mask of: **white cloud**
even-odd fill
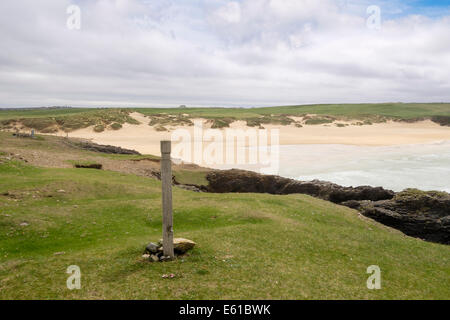
[[[224,22],[233,24],[234,23],[239,23],[241,19],[241,11],[240,4],[237,2],[230,2],[220,7],[213,14],[214,19],[221,20],[225,21]]]
[[[220,0],[174,1],[102,0],[78,1],[82,11],[81,31],[71,31],[66,28],[66,7],[73,3],[67,0],[17,1],[0,1],[0,35],[2,42],[0,53],[0,106],[75,105],[149,106],[170,105],[272,105],[305,103],[387,101],[450,101],[450,17],[432,18],[421,16],[406,16],[392,20],[383,18],[381,31],[369,30],[366,26],[366,7],[351,1],[315,0],[250,0],[232,1]],[[392,13],[395,8],[391,3],[387,9]]]

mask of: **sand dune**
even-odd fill
[[[293,125],[287,126],[265,125],[265,129],[280,129],[280,145],[311,144],[341,144],[350,145],[381,146],[424,143],[443,140],[450,140],[450,128],[441,126],[428,120],[414,123],[391,122],[360,126],[353,125],[345,127],[338,127],[334,124],[322,125],[311,125],[298,128]],[[136,150],[145,154],[159,155],[159,141],[165,139],[170,139],[175,129],[183,128],[193,136],[193,127],[186,126],[182,127],[171,127],[169,132],[157,132],[155,128],[148,125],[149,119],[141,114],[133,113],[134,118],[142,123],[138,125],[125,124],[119,131],[107,130],[101,133],[95,133],[91,127],[71,132],[68,136],[73,137],[89,139],[96,143],[113,145]],[[244,121],[237,121],[231,124],[231,128],[249,130]],[[209,127],[206,123],[204,129]],[[197,119],[205,122],[205,119]]]

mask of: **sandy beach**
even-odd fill
[[[265,125],[264,128],[269,130],[279,129],[280,145],[319,144],[335,144],[365,146],[388,146],[410,144],[420,144],[432,142],[450,140],[450,128],[441,126],[428,120],[414,123],[396,122],[389,122],[363,126],[353,125],[338,128],[335,124],[317,125],[310,125],[299,128],[292,125],[287,126]],[[124,124],[123,128],[117,131],[109,130],[99,133],[94,132],[92,127],[74,131],[69,134],[70,137],[89,139],[95,143],[113,145],[136,150],[144,154],[160,155],[159,142],[164,139],[170,139],[173,132],[180,128],[186,130],[193,136],[194,126],[169,127],[169,131],[161,132],[148,125],[149,119],[141,114],[133,112],[132,116],[142,124],[138,125]],[[243,130],[252,129],[243,121],[237,121],[231,124],[230,128]],[[203,128],[207,129],[211,126],[207,124],[205,119],[192,119],[203,122]],[[58,133],[64,136],[65,133]]]

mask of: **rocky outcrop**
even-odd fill
[[[94,169],[101,170],[103,166],[102,165],[102,164],[93,163],[91,164],[75,164],[75,168]]]
[[[79,142],[72,142],[71,140],[70,144],[81,149],[96,152],[110,154],[114,154],[135,155],[140,155],[140,153],[134,150],[124,149],[124,148],[108,145],[101,145],[90,142],[85,141]]]
[[[206,176],[209,183],[206,191],[221,193],[265,193],[282,195],[297,193],[309,195],[359,210],[362,214],[388,226],[395,228],[410,236],[417,237],[427,241],[450,244],[450,194],[443,192],[425,192],[413,189],[408,189],[397,194],[392,191],[368,186],[354,187],[344,187],[328,182],[316,180],[307,182],[303,181],[298,181],[277,176],[264,175],[247,171],[233,169],[224,171],[213,171]]]
[[[397,229],[408,235],[430,241],[446,244],[450,244],[450,194],[443,192],[426,192],[414,189],[408,189],[404,191],[396,194],[394,198],[390,200],[374,201],[352,201],[344,202],[341,204],[358,210],[364,215],[384,224]]]
[[[354,187],[344,187],[328,182],[316,180],[307,182],[301,181],[270,175],[262,175],[257,173],[241,170],[232,169],[234,170],[214,171],[208,174],[206,178],[209,182],[208,191],[219,193],[230,193],[234,192],[241,193],[254,193],[285,194],[292,194],[297,193],[306,194],[336,203],[352,200],[370,200],[374,201],[392,199],[395,195],[394,191],[386,190],[380,187],[376,188],[368,186]]]

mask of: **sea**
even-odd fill
[[[376,187],[380,186],[397,192],[409,188],[415,188],[426,191],[434,190],[450,192],[450,140],[445,140],[431,143],[388,146],[362,146],[331,144],[322,144],[286,145],[280,146],[278,175],[289,178],[306,181],[317,179],[332,182],[344,186],[358,186],[367,185]],[[248,170],[259,171],[255,166],[235,164],[216,166],[221,169],[239,168]]]

